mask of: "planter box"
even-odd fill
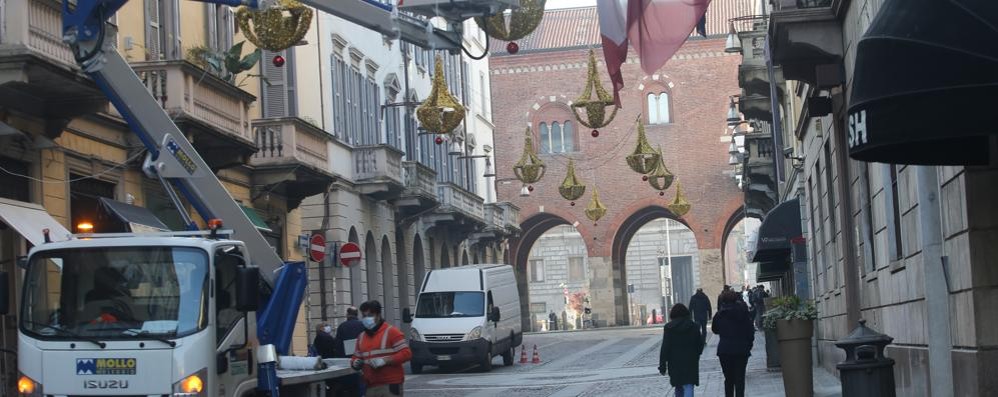
[[[783,378],[786,397],[813,397],[813,381],[811,343],[811,339],[813,335],[813,320],[777,320],[777,338],[779,342],[779,353],[783,371]]]

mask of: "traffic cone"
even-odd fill
[[[525,350],[525,346],[521,346],[520,364],[527,364],[528,362],[527,354],[526,354]]]
[[[536,343],[534,346],[532,362],[534,364],[540,364],[541,362],[538,349]]]

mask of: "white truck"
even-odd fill
[[[426,275],[418,295],[414,315],[406,308],[403,313],[404,321],[411,323],[408,339],[413,355],[409,365],[413,373],[420,373],[425,365],[446,366],[450,365],[477,364],[482,371],[491,371],[494,356],[501,356],[504,365],[513,365],[515,347],[522,345],[522,331],[519,296],[513,268],[508,265],[472,265],[430,271]]]
[[[63,37],[84,73],[94,80],[148,150],[142,171],[161,182],[178,209],[186,208],[179,199],[182,194],[210,228],[202,232],[184,210],[179,211],[193,231],[148,234],[50,235],[46,228],[44,242],[35,246],[27,256],[18,328],[18,394],[25,396],[233,396],[262,395],[323,396],[326,381],[353,372],[343,361],[286,357],[307,280],[304,263],[284,263],[231,197],[208,166],[112,45],[108,21],[128,0],[63,0]],[[430,49],[461,51],[461,22],[470,17],[493,15],[518,4],[518,0],[409,0],[400,10],[376,0],[306,0],[302,2],[384,34]],[[199,0],[233,6],[268,7],[274,0]],[[9,274],[0,272],[0,311],[8,311]],[[428,19],[440,16],[446,23],[439,29]]]

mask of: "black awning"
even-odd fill
[[[785,277],[790,269],[790,262],[763,262],[758,264],[756,275],[756,281],[759,282],[776,281]]]
[[[146,232],[169,231],[169,227],[157,218],[151,211],[146,208],[136,206],[106,198],[99,199],[101,205],[108,213],[112,214],[127,225],[132,232]]]
[[[936,165],[975,165],[988,163],[991,137],[998,135],[994,114],[994,99],[998,87],[998,3],[992,0],[887,0],[858,44],[848,114],[848,140],[851,158],[864,161],[905,164]]]
[[[764,217],[759,230],[752,262],[790,262],[792,244],[798,239],[802,239],[802,231],[799,199],[794,199],[781,203],[774,208]]]

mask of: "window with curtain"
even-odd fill
[[[539,131],[538,138],[540,142],[539,149],[539,153],[546,154],[567,153],[577,151],[574,127],[571,121],[565,120],[563,121],[541,122],[538,127]]]
[[[669,98],[668,93],[663,92],[661,93],[649,93],[647,96],[647,111],[649,124],[664,124],[671,123],[671,115],[669,109]]]

